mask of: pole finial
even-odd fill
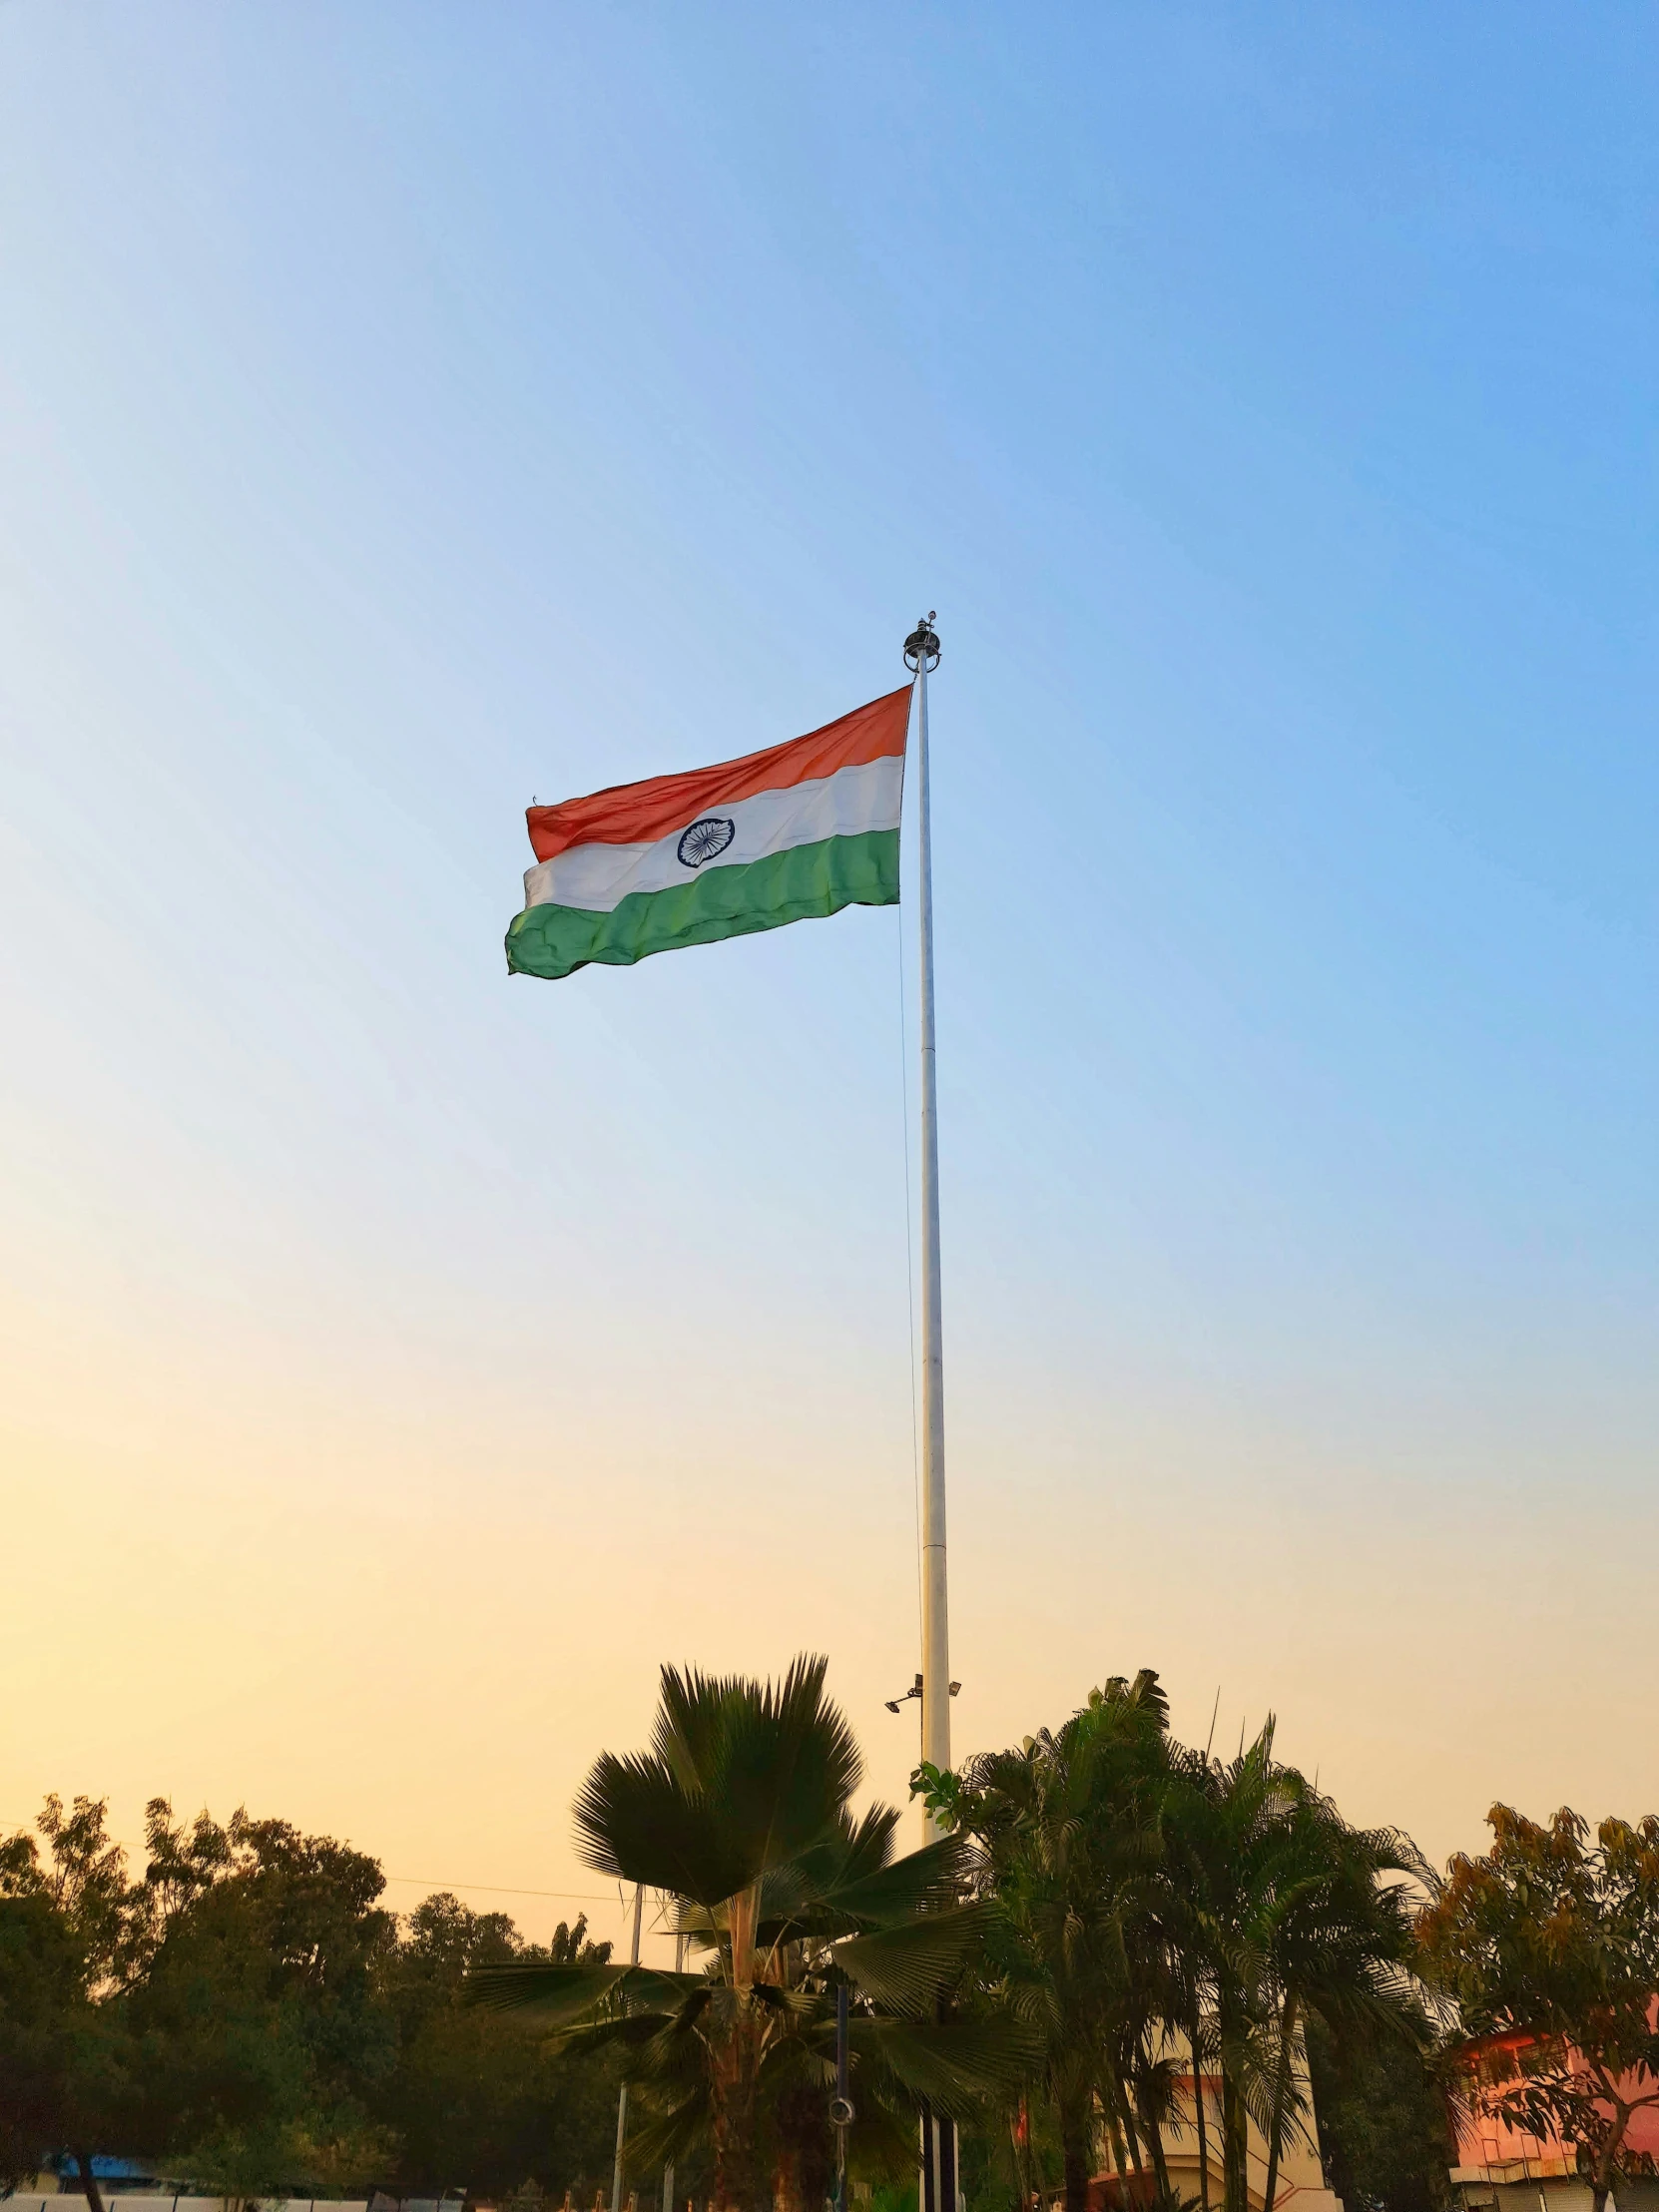
[[[924,667],[928,673],[937,665],[940,657],[940,641],[932,626],[937,612],[930,610],[904,642],[903,653],[905,665],[913,671]]]

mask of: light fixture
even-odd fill
[[[920,1673],[916,1673],[912,1687],[895,1699],[884,1701],[887,1710],[894,1714],[898,1713],[902,1703],[921,1697],[923,1679]]]

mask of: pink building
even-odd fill
[[[1490,2205],[1497,2212],[1587,2212],[1592,2200],[1588,2183],[1578,2175],[1576,2149],[1554,2137],[1538,2137],[1487,2115],[1454,2113],[1458,2161],[1449,2175],[1467,2212]],[[1648,2107],[1632,2115],[1625,2138],[1628,2151],[1659,2165],[1659,2107]],[[1659,2181],[1641,2177],[1616,2190],[1614,2200],[1626,2212],[1659,2212]],[[1490,2039],[1478,2048],[1494,2053],[1524,2049],[1533,2038],[1522,2035]],[[1652,2090],[1655,2084],[1627,2076],[1629,2094]]]

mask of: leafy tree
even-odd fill
[[[379,1904],[382,1880],[375,1861],[342,1845],[240,1811],[224,1824],[205,1812],[178,1824],[164,1799],[147,1807],[145,1872],[133,1882],[101,1801],[48,1799],[33,1833],[0,1842],[0,2186],[32,2176],[45,2152],[70,2149],[99,2212],[92,2151],[133,2151],[226,2197],[356,2191],[375,2181],[436,2190],[461,2181],[503,2193],[535,2176],[551,2191],[609,2180],[618,2067],[616,2055],[562,2058],[509,2022],[462,2006],[459,1994],[472,1964],[515,1955],[556,1965],[604,1965],[610,1946],[587,1941],[585,1923],[560,1928],[549,1946],[527,1946],[505,1915],[474,1915],[452,1898],[427,1899],[401,1931]]]
[[[395,1919],[377,1905],[384,1881],[376,1861],[328,1838],[307,1837],[282,1820],[255,1820],[241,1809],[222,1827],[204,1813],[188,1826],[174,1827],[170,1805],[158,1798],[148,1806],[142,1937],[125,1999],[126,2017],[143,2053],[131,2139],[199,2182],[231,2196],[341,2191],[371,2182],[390,2162],[393,2141],[368,2110],[374,2089],[396,2062],[396,2022],[378,1992],[379,1963],[394,1940]]]
[[[390,2177],[400,2194],[438,2194],[451,2185],[500,2194],[536,2176],[548,2191],[571,2187],[581,2202],[610,2177],[619,2071],[612,2054],[560,2055],[512,2019],[461,2002],[469,1972],[513,1959],[557,1965],[604,1966],[612,1946],[588,1941],[585,1918],[558,1928],[549,1946],[526,1945],[507,1915],[475,1913],[446,1893],[425,1899],[408,1918],[399,1941],[385,1962],[383,1986],[398,2027],[399,2059],[374,2092],[373,2110],[401,2145]]]
[[[1307,2023],[1307,2052],[1322,2155],[1329,2185],[1350,2212],[1449,2212],[1449,2169],[1457,2162],[1444,2094],[1428,2059],[1403,2039],[1336,2037],[1315,2012]]]
[[[80,2085],[84,2041],[95,2019],[86,1995],[83,1953],[64,1916],[44,1894],[0,1895],[0,2191],[9,2191],[37,2172],[43,2153],[73,2137],[84,2144],[89,2139]]]
[[[1659,2104],[1659,1816],[1633,1826],[1612,1816],[1602,1822],[1590,1847],[1588,1823],[1565,1807],[1544,1827],[1499,1804],[1487,1814],[1494,1844],[1482,1858],[1454,1857],[1440,1892],[1416,1924],[1425,1969],[1457,2005],[1466,2039],[1459,2052],[1464,2085],[1475,2106],[1530,2133],[1575,2145],[1598,2212],[1620,2178],[1652,2164],[1626,2147],[1630,2120],[1637,2111]]]
[[[75,1928],[91,1988],[104,1991],[118,1981],[126,1963],[132,1926],[132,1892],[127,1878],[125,1851],[107,1834],[108,1801],[77,1796],[67,1817],[58,1794],[47,1796],[35,1826],[48,1845],[48,1860],[43,1866],[31,1839],[19,1835],[8,1848],[15,1859],[22,1849],[44,1892]]]
[[[123,1853],[107,1832],[107,1801],[77,1797],[68,1815],[56,1795],[48,1797],[35,1825],[47,1848],[44,1859],[35,1838],[23,1831],[0,1843],[0,2180],[8,2185],[34,2172],[44,2151],[72,2150],[92,2212],[103,2212],[90,2154],[128,2107],[133,2053],[116,1998],[131,1955],[135,1912]]]
[[[642,2164],[707,2140],[713,2151],[715,2203],[734,2212],[818,2202],[829,2167],[834,1988],[844,1980],[857,2000],[850,2035],[860,2140],[913,2141],[913,2103],[926,2097],[948,2111],[989,2090],[1011,2091],[1025,2062],[1018,2027],[938,2016],[983,1938],[984,1909],[958,1902],[963,1846],[954,1839],[894,1860],[895,1812],[878,1806],[856,1820],[848,1808],[861,1765],[844,1717],[824,1698],[825,1660],[799,1659],[780,1684],[662,1670],[662,1702],[651,1753],[597,1761],[576,1804],[577,1831],[590,1866],[664,1894],[705,1964],[696,1973],[507,1961],[477,1973],[479,2000],[502,2007],[538,2006],[548,2019],[591,2023],[566,2040],[572,2050],[620,2046],[657,2119],[636,2141]]]

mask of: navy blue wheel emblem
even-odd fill
[[[707,817],[696,822],[685,830],[678,841],[677,851],[679,860],[690,868],[698,868],[727,849],[735,837],[736,824],[729,818]]]

